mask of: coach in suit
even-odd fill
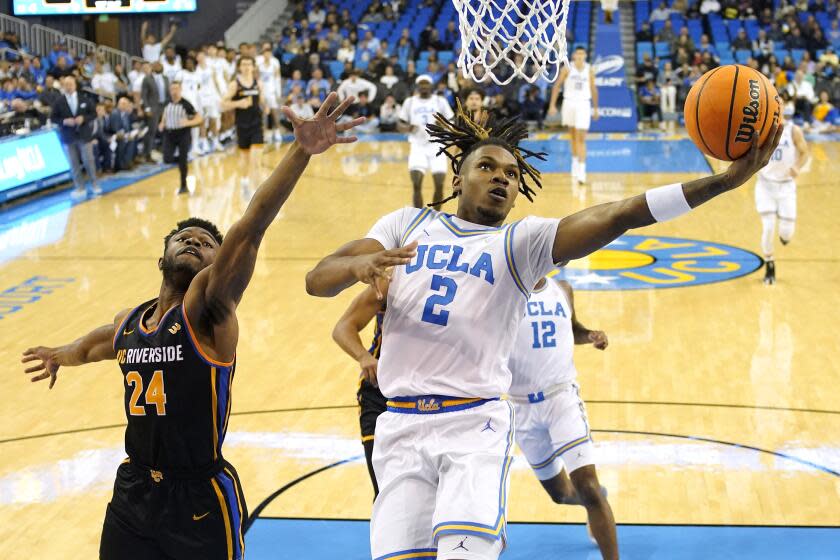
[[[74,76],[67,76],[62,79],[62,95],[57,98],[52,108],[51,119],[59,125],[59,134],[72,169],[73,180],[75,187],[74,196],[84,196],[86,192],[85,183],[82,179],[82,165],[89,176],[91,183],[90,191],[94,194],[100,194],[101,190],[97,183],[95,162],[92,143],[95,132],[96,110],[96,103],[91,97],[78,90],[78,85]]]
[[[161,62],[156,62],[152,66],[151,73],[145,76],[141,85],[141,99],[149,127],[149,131],[145,138],[144,149],[147,161],[149,161],[154,142],[158,134],[158,125],[161,119],[163,109],[169,101],[169,79],[163,75],[163,68]]]

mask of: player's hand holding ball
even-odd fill
[[[347,131],[365,122],[365,117],[360,117],[346,122],[336,123],[337,120],[356,99],[351,95],[338,105],[338,96],[337,92],[331,92],[311,119],[302,119],[287,106],[281,107],[281,111],[292,124],[296,141],[307,154],[314,155],[322,153],[335,144],[353,143],[358,139],[354,136],[345,136],[339,137],[338,133]]]

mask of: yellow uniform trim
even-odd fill
[[[213,454],[214,460],[218,460],[218,440],[219,436],[218,432],[217,415],[217,400],[216,383],[217,371],[215,367],[211,367],[211,377],[210,381],[211,387],[212,425],[213,423]]]
[[[182,303],[182,308],[184,320],[187,326],[187,330],[195,348],[204,360],[205,360],[211,364],[222,367],[231,367],[235,361],[226,362],[215,360],[208,355],[201,346],[197,337],[195,336],[194,331],[191,325],[188,317],[188,313],[186,309],[185,303]],[[140,323],[142,323],[142,314]]]
[[[363,443],[374,440],[374,435],[371,435],[367,436],[362,436],[361,440]]]
[[[389,407],[400,408],[416,408],[416,402],[405,402],[387,401],[385,405]]]
[[[416,552],[408,553],[401,555],[389,558],[388,560],[406,560],[416,558],[434,558],[437,556],[437,552],[433,551],[428,551],[424,552]]]
[[[226,466],[223,470],[232,480],[235,492],[235,498],[239,514],[240,525],[237,531],[239,538],[242,557],[244,557],[245,552],[244,537],[242,530],[242,525],[244,522],[242,512],[242,504],[240,498],[240,492],[236,477],[233,474]]]
[[[227,554],[228,560],[232,560],[233,554],[233,544],[231,534],[230,516],[224,497],[218,484],[215,479],[211,479],[210,481],[218,498],[226,532]]]

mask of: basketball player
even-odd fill
[[[359,417],[362,442],[375,498],[379,492],[372,462],[376,422],[378,417],[386,410],[386,400],[377,386],[376,372],[382,345],[382,325],[385,313],[384,301],[378,297],[376,291],[369,287],[355,298],[333,329],[333,339],[345,352],[358,362],[361,369],[357,399],[360,409]],[[363,346],[359,333],[375,318],[375,327],[372,343],[367,349]]]
[[[786,126],[778,147],[774,152],[768,165],[759,171],[755,188],[755,203],[762,222],[762,231],[761,244],[765,262],[765,274],[763,282],[768,285],[775,284],[774,237],[777,221],[780,241],[786,246],[791,240],[794,233],[796,217],[796,179],[809,158],[809,150],[801,129],[791,121]]]
[[[184,61],[183,68],[177,76],[180,77],[182,97],[190,103],[196,112],[200,115],[198,125],[190,128],[191,140],[191,148],[189,156],[193,158],[201,156],[202,152],[199,140],[204,121],[200,95],[201,81],[196,66],[196,60],[191,57],[187,57]]]
[[[117,360],[124,374],[127,458],[118,468],[113,497],[107,509],[100,546],[101,560],[216,559],[242,559],[244,544],[242,527],[248,513],[235,469],[223,459],[222,446],[226,432],[239,331],[236,309],[251,278],[261,240],[306,167],[311,155],[322,153],[334,144],[353,142],[355,137],[336,137],[336,133],[356,127],[362,119],[338,125],[334,123],[353,100],[336,105],[338,96],[332,94],[312,120],[303,121],[285,107],[283,112],[294,124],[296,141],[274,172],[258,190],[242,218],[231,227],[225,241],[214,225],[197,217],[182,221],[165,239],[164,255],[157,263],[164,276],[158,296],[136,307],[118,312],[114,320],[71,343],[57,348],[38,346],[25,350],[22,362],[36,362],[25,369],[37,381],[48,379],[52,389],[60,366],[75,366],[108,359]]]
[[[598,120],[598,96],[593,68],[588,63],[586,50],[579,46],[573,52],[571,64],[563,67],[557,80],[552,87],[548,112],[548,116],[555,116],[557,112],[557,100],[561,87],[563,87],[563,100],[561,116],[563,126],[569,127],[571,139],[572,161],[571,175],[573,180],[581,184],[586,183],[586,134],[590,126],[590,119]]]
[[[543,278],[535,286],[528,300],[525,320],[521,322],[508,363],[512,376],[509,397],[515,408],[516,441],[544,488],[557,504],[580,504],[586,508],[591,532],[605,560],[618,560],[618,554],[615,521],[610,506],[602,492],[594,464],[594,452],[584,405],[579,395],[573,356],[574,344],[591,344],[602,351],[609,345],[605,332],[589,330],[580,323],[575,312],[572,287],[566,282]],[[565,474],[564,465],[570,474]]]
[[[425,127],[434,121],[434,115],[438,112],[451,119],[453,115],[452,109],[444,98],[433,94],[432,78],[428,75],[424,74],[417,77],[415,81],[417,88],[416,94],[406,99],[401,107],[398,126],[399,131],[409,133],[410,148],[408,165],[413,188],[413,203],[416,208],[423,208],[422,182],[426,172],[431,172],[434,184],[433,201],[440,201],[443,197],[443,184],[447,169],[447,158],[438,152],[438,148],[431,143]],[[440,205],[436,203],[435,208],[439,210]]]
[[[271,43],[265,42],[262,47],[262,52],[257,61],[257,66],[261,83],[263,88],[263,98],[268,109],[271,122],[267,128],[270,140],[277,144],[282,143],[282,134],[280,127],[279,99],[281,92],[281,84],[280,65],[279,61],[273,54]]]
[[[221,102],[221,95],[216,78],[216,69],[210,61],[208,55],[200,50],[197,54],[197,65],[196,72],[200,83],[199,92],[199,104],[203,119],[201,130],[200,150],[204,153],[208,153],[212,151],[219,151],[223,149],[219,140],[219,125]]]
[[[371,545],[373,559],[428,556],[443,560],[496,559],[504,546],[508,480],[513,438],[513,407],[500,399],[512,383],[507,361],[532,287],[556,265],[587,256],[628,231],[676,217],[722,193],[742,185],[768,161],[779,140],[781,128],[774,123],[769,141],[759,148],[756,138],[748,154],[719,175],[653,189],[642,195],[589,208],[560,220],[531,217],[505,225],[520,190],[530,201],[540,183],[540,173],[525,160],[540,155],[518,145],[527,135],[526,124],[515,117],[478,126],[459,108],[457,121],[440,118],[427,128],[433,142],[448,150],[454,173],[452,197],[459,201],[456,216],[428,209],[402,208],[380,219],[365,238],[350,242],[325,258],[306,276],[308,294],[331,297],[359,281],[371,284],[382,299],[384,281],[390,276],[383,327],[383,345],[377,369],[378,386],[388,399],[387,410],[377,420],[373,464],[380,491],[372,510]]]
[[[256,74],[255,61],[251,56],[242,56],[237,63],[237,74],[234,80],[229,83],[227,91],[223,99],[222,104],[224,110],[235,109],[236,132],[239,151],[239,161],[241,184],[245,191],[250,187],[252,173],[255,177],[259,169],[264,141],[263,136],[263,117],[269,113],[262,96],[262,87]]]

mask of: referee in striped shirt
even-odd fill
[[[164,108],[159,126],[159,130],[163,133],[163,152],[164,162],[169,163],[175,162],[175,152],[178,152],[177,160],[180,174],[180,185],[179,194],[188,193],[187,183],[188,163],[188,156],[191,146],[191,137],[190,128],[200,125],[202,119],[190,102],[182,97],[181,82],[173,82],[170,86],[170,94],[171,100]]]

